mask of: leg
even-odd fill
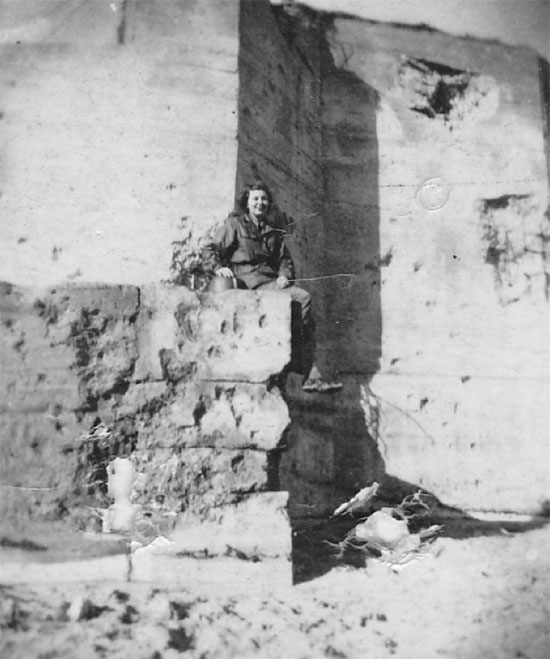
[[[312,324],[311,305],[311,297],[308,292],[301,288],[293,285],[283,289],[278,287],[275,280],[259,284],[254,290],[275,290],[283,292],[289,295],[292,301],[298,303],[300,306],[302,324],[307,327]]]
[[[280,289],[274,280],[260,285],[256,290],[276,290],[287,294],[291,299],[292,356],[289,370],[303,375],[307,377],[312,369],[314,361],[315,344],[314,331],[314,325],[311,310],[312,303],[310,294],[302,288],[295,286],[290,286],[284,289]]]
[[[303,389],[308,392],[328,393],[343,388],[340,382],[325,380],[322,376],[314,362],[315,343],[314,330],[314,324],[311,311],[311,295],[301,287],[291,286],[281,290],[273,280],[259,286],[255,290],[277,290],[287,293],[292,301],[291,307],[292,311],[292,355],[289,369],[304,376]]]
[[[300,353],[300,370],[296,371],[305,375],[303,386],[304,391],[312,392],[325,393],[336,391],[342,388],[342,383],[336,381],[323,378],[314,361],[315,345],[314,324],[311,312],[311,297],[309,293],[300,287],[292,286],[286,289],[289,293],[294,305],[298,305],[301,312]]]
[[[292,363],[295,371],[307,377],[312,369],[314,363],[315,343],[314,323],[311,311],[312,304],[310,294],[302,288],[295,286],[290,286],[284,290],[290,295],[292,302],[292,316],[293,356]]]

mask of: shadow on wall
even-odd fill
[[[542,118],[543,132],[545,144],[545,148],[547,159],[547,173],[550,186],[550,149],[549,145],[550,125],[550,64],[548,60],[541,57],[538,57],[538,64],[541,89],[542,111]]]
[[[422,490],[430,502],[430,512],[424,523],[443,525],[441,536],[457,539],[496,535],[514,535],[548,525],[548,503],[543,504],[539,515],[527,520],[484,521],[445,505],[417,484],[404,482],[386,473],[384,461],[376,442],[376,405],[370,406],[362,395],[368,388],[371,377],[378,370],[381,351],[380,270],[391,262],[391,254],[382,254],[380,249],[378,191],[378,157],[376,127],[377,92],[352,73],[328,64],[325,68],[323,81],[324,207],[326,268],[333,277],[323,285],[324,303],[327,315],[318,322],[323,328],[321,348],[327,364],[337,364],[345,384],[343,392],[332,397],[328,402],[307,400],[292,391],[289,402],[293,424],[289,432],[289,451],[284,460],[293,476],[288,482],[295,533],[293,540],[294,582],[299,583],[320,576],[338,564],[364,566],[367,560],[364,553],[350,551],[339,557],[338,544],[360,518],[355,517],[334,518],[330,516],[338,504],[344,501],[343,491],[351,488],[353,493],[377,479],[382,485],[371,511],[399,504],[404,498]],[[540,60],[544,117],[548,118],[548,62]],[[333,462],[332,481],[322,488],[322,459]],[[550,130],[546,118],[545,139],[547,145]],[[332,448],[319,459],[324,444]],[[316,516],[322,507],[325,513],[324,520]],[[356,273],[348,279],[341,273]],[[330,511],[325,508],[332,501],[334,505]]]
[[[324,191],[324,253],[317,269],[324,273],[323,294],[326,317],[320,320],[322,345],[321,352],[327,367],[342,374],[370,376],[378,370],[381,351],[380,271],[391,259],[391,255],[380,256],[379,218],[378,146],[376,127],[376,113],[379,101],[378,93],[353,73],[336,67],[327,52],[323,84],[323,169]]]
[[[326,35],[331,28],[325,16],[322,22],[322,38],[320,42],[321,73],[322,185],[322,225],[317,224],[313,230],[322,232],[322,246],[310,268],[316,275],[299,280],[298,284],[312,291],[316,308],[317,358],[323,372],[338,377],[344,384],[343,390],[335,395],[303,394],[296,378],[287,383],[286,396],[291,418],[286,450],[280,464],[281,487],[290,491],[290,513],[295,524],[329,514],[351,494],[384,474],[384,464],[376,442],[368,433],[361,401],[361,392],[379,368],[381,341],[380,271],[392,257],[380,255],[378,179],[378,146],[376,128],[378,93],[353,73],[335,66]]]

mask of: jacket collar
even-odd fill
[[[277,232],[286,233],[284,229],[276,226],[265,217],[262,223],[261,233],[271,232],[273,231]],[[240,217],[247,223],[251,223],[255,228],[257,225],[248,213],[244,213]]]
[[[265,217],[257,223],[248,213],[244,213],[244,217],[245,221],[251,224],[259,229],[263,233],[267,231],[277,230],[267,219],[267,217]]]

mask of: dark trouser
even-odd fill
[[[274,280],[259,285],[254,290],[276,290],[287,294],[291,299],[292,347],[290,370],[307,376],[311,369],[314,359],[315,342],[314,337],[314,324],[311,311],[311,295],[302,288],[292,285],[283,289],[279,288]]]

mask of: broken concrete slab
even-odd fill
[[[281,372],[290,359],[290,298],[283,292],[270,291],[260,292],[232,290],[219,294],[201,294],[201,305],[180,303],[175,311],[178,328],[175,348],[168,348],[161,351],[161,362],[165,378],[172,382],[193,375],[200,379],[224,381],[264,382],[271,376]]]
[[[196,293],[182,286],[171,286],[164,284],[153,283],[140,286],[140,307],[137,321],[139,354],[131,380],[138,382],[145,380],[163,380],[163,371],[159,354],[163,350],[176,348],[177,324],[175,314],[176,309],[181,304],[190,309],[198,307],[200,303]]]
[[[237,502],[247,493],[260,491],[268,489],[269,479],[269,456],[265,451],[200,448],[153,448],[135,452],[134,457],[138,478],[135,488],[135,501],[142,504],[160,502],[165,510],[178,512],[189,509],[197,513],[205,514],[210,508],[224,504]]]
[[[132,504],[141,505],[142,518],[163,512],[162,526],[169,528],[174,516],[184,511],[205,519],[212,507],[235,505],[249,495],[278,487],[276,451],[289,423],[288,409],[278,389],[263,381],[288,362],[290,349],[290,301],[286,295],[236,291],[234,296],[199,295],[184,288],[158,284],[140,289],[130,286],[76,285],[38,291],[5,285],[0,302],[9,314],[0,331],[0,346],[12,368],[4,382],[6,394],[0,416],[4,460],[2,510],[7,532],[31,530],[40,520],[65,521],[64,533],[72,528],[90,532],[99,525],[98,516],[112,504],[107,492],[107,468],[117,457],[131,459],[139,473]],[[210,535],[223,537],[221,519],[210,518]],[[240,507],[239,518],[244,529],[247,513]],[[201,374],[196,364],[204,363]]]
[[[151,387],[151,383],[143,383],[136,399],[136,388],[132,387],[122,400],[119,412],[135,413],[139,431],[137,446],[139,450],[156,446],[165,448],[171,447],[251,448],[263,450],[271,450],[277,447],[290,421],[286,404],[277,388],[268,389],[265,384],[259,384],[201,381],[184,381],[175,385]],[[136,409],[138,400],[141,406]]]
[[[288,492],[266,492],[244,496],[236,505],[226,505],[209,509],[200,518],[189,512],[179,514],[175,522],[174,530],[168,535],[168,539],[177,545],[181,553],[215,555],[228,555],[256,561],[267,558],[284,558],[290,561],[291,553],[291,529],[287,510]]]

